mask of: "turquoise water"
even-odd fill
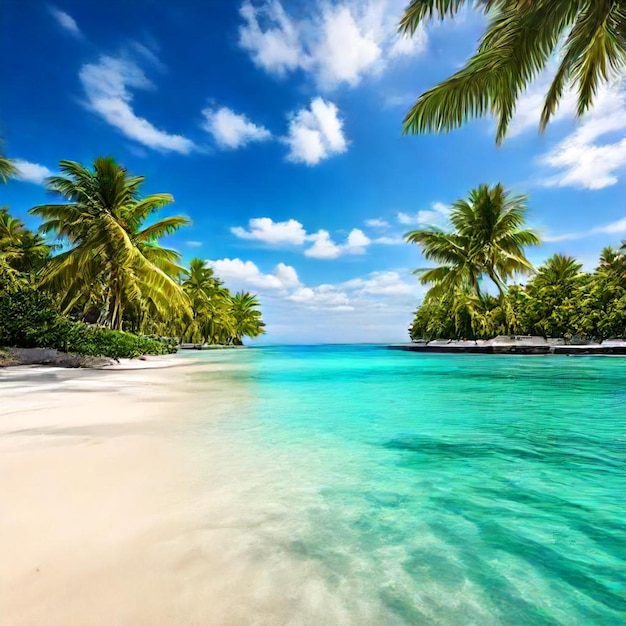
[[[305,594],[311,618],[302,623],[346,624],[607,625],[626,624],[626,358],[417,355],[378,347],[285,347],[202,354],[201,358],[228,366],[224,372],[195,374],[201,383],[233,389],[235,408],[210,421],[197,414],[194,439],[224,474],[224,484],[251,538],[247,548],[264,569],[273,593],[283,593],[285,563],[292,564],[291,592],[297,605]]]

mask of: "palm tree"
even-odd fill
[[[265,325],[261,317],[260,305],[256,296],[246,292],[240,292],[232,296],[232,312],[235,322],[235,330],[233,338],[233,343],[241,346],[243,337],[246,336],[253,338],[265,333],[264,329]]]
[[[189,268],[183,271],[184,279],[181,286],[191,302],[194,316],[182,335],[194,341],[198,339],[204,342],[216,343],[220,342],[224,343],[234,332],[234,320],[230,312],[231,303],[230,294],[221,281],[215,276],[212,268],[208,267],[203,259],[195,258],[190,261]]]
[[[51,249],[39,235],[28,230],[20,220],[11,216],[6,207],[0,207],[0,256],[3,261],[3,267],[9,267],[15,272],[29,273],[38,271],[50,254]]]
[[[412,35],[423,24],[431,19],[453,17],[466,5],[477,5],[488,16],[488,25],[475,53],[464,67],[438,85],[422,94],[404,120],[404,132],[415,133],[448,131],[460,126],[468,119],[491,113],[498,121],[496,139],[499,144],[505,136],[519,96],[548,65],[556,52],[560,50],[560,62],[546,96],[540,123],[541,130],[545,129],[566,90],[575,86],[577,93],[577,115],[581,115],[591,107],[600,85],[607,82],[626,66],[626,2],[622,0],[474,0],[411,0],[400,23],[401,33]]]
[[[9,180],[8,179],[16,175],[18,171],[16,167],[12,161],[3,154],[0,149],[0,182],[5,183]]]
[[[535,270],[525,255],[524,247],[541,243],[539,237],[533,231],[524,228],[527,197],[523,196],[513,196],[499,183],[491,188],[487,185],[482,185],[471,191],[468,199],[459,199],[452,206],[449,219],[454,229],[450,234],[434,226],[410,232],[406,236],[407,241],[421,246],[426,259],[440,263],[439,267],[420,270],[422,284],[434,284],[435,289],[431,295],[437,296],[455,291],[471,291],[480,298],[480,282],[482,275],[488,276],[496,285],[501,295],[506,291],[506,280],[516,274],[528,274]]]
[[[534,291],[538,292],[547,288],[556,288],[562,291],[569,289],[577,280],[581,275],[580,271],[583,266],[574,257],[558,254],[554,254],[540,267],[529,286],[533,288]]]
[[[597,269],[597,273],[601,273],[623,279],[626,279],[626,254],[611,247],[605,247],[601,252],[599,260],[599,265]]]
[[[87,298],[86,305],[97,304],[88,300],[97,292],[100,296],[100,324],[120,330],[123,324],[125,307],[132,303],[147,302],[164,313],[174,308],[181,314],[191,315],[188,299],[173,277],[182,270],[177,263],[180,257],[175,251],[160,248],[156,242],[162,235],[172,233],[189,222],[185,217],[169,217],[146,226],[145,222],[160,209],[174,200],[170,194],[155,194],[142,198],[138,191],[145,178],[139,176],[131,176],[110,157],[99,157],[94,160],[92,170],[74,161],[60,161],[61,175],[47,179],[47,188],[67,202],[36,206],[30,211],[44,220],[41,232],[54,233],[67,250],[52,258],[43,276],[42,285],[64,293],[63,306],[66,313]]]
[[[421,245],[423,255],[426,259],[439,263],[439,267],[418,269],[414,272],[420,276],[420,283],[433,285],[427,294],[427,298],[432,297],[439,297],[457,292],[471,292],[480,297],[480,288],[479,284],[481,272],[480,268],[471,254],[470,242],[456,233],[447,233],[436,227],[430,227],[413,231],[406,235],[407,242]]]

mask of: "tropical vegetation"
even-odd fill
[[[483,184],[469,194],[469,198],[456,201],[450,209],[450,230],[430,227],[407,233],[406,240],[419,245],[425,258],[439,265],[416,270],[422,283],[430,286],[409,330],[412,339],[467,339],[488,338],[503,334],[537,335],[586,340],[600,340],[626,336],[626,255],[623,249],[604,248],[594,273],[583,272],[581,264],[571,257],[555,254],[536,270],[526,257],[525,248],[539,243],[539,236],[525,226],[526,197],[512,195],[500,185],[491,188]],[[525,275],[531,276],[525,285],[515,283]]]
[[[616,0],[410,0],[400,24],[400,31],[410,36],[429,20],[453,18],[466,6],[475,6],[483,11],[487,19],[487,26],[475,53],[464,66],[444,81],[422,94],[406,116],[404,122],[405,132],[414,133],[449,131],[460,126],[468,119],[491,114],[497,119],[496,139],[499,144],[505,136],[521,94],[544,71],[554,69],[551,84],[548,88],[540,121],[540,129],[544,129],[556,111],[561,100],[569,89],[577,94],[577,115],[581,115],[591,107],[600,87],[618,75],[626,65],[626,1]]]
[[[186,269],[179,253],[158,243],[164,236],[172,234],[190,222],[185,216],[158,217],[157,212],[174,201],[170,194],[140,195],[144,177],[131,175],[110,157],[98,157],[89,168],[75,161],[60,161],[60,174],[47,179],[47,188],[58,202],[33,207],[29,213],[41,219],[38,233],[33,232],[4,208],[0,209],[0,345],[52,347],[91,355],[134,356],[143,352],[161,353],[181,341],[240,345],[244,337],[255,337],[265,332],[257,297],[248,293],[231,294],[202,259],[193,259]],[[11,161],[2,156],[0,160],[4,180],[16,174]]]

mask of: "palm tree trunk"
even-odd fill
[[[500,298],[502,301],[507,290],[506,285],[498,275],[496,271],[490,268],[487,273],[490,278],[494,283],[498,289]]]

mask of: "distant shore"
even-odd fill
[[[530,355],[559,355],[572,356],[576,355],[621,356],[626,356],[626,340],[621,339],[604,341],[600,343],[568,344],[564,339],[547,339],[542,337],[528,336],[502,336],[489,340],[447,340],[415,341],[411,343],[389,345],[389,349],[423,353],[470,354],[507,354]]]

